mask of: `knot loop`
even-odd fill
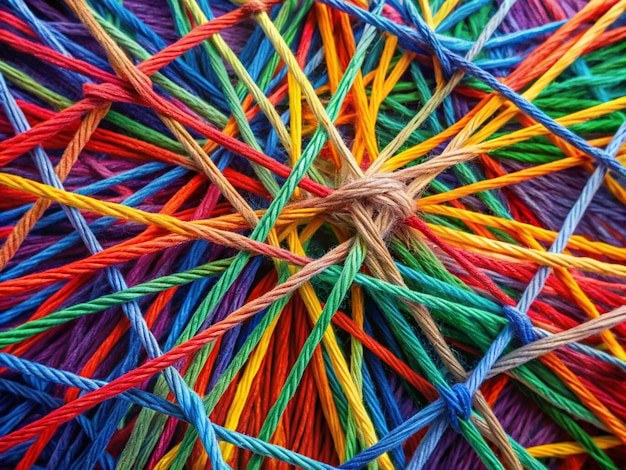
[[[406,186],[403,182],[386,175],[375,175],[360,179],[347,182],[323,200],[322,206],[332,208],[337,208],[349,206],[357,202],[361,203],[365,208],[370,209],[373,214],[389,214],[393,219],[402,220],[412,215],[415,210],[415,203],[406,192]]]
[[[456,432],[460,433],[461,431],[459,423],[459,418],[463,420],[467,420],[470,418],[472,409],[472,396],[467,386],[461,383],[457,383],[450,388],[448,387],[436,387],[445,403],[448,411],[450,425]]]
[[[269,7],[268,3],[263,0],[249,0],[241,5],[241,10],[247,14],[247,15],[251,15],[257,13],[267,10]]]
[[[111,83],[101,83],[97,84],[93,83],[85,83],[83,86],[83,96],[86,98],[101,100],[113,103],[113,102],[132,103],[139,101],[141,102],[141,98],[133,91],[127,87],[123,87],[117,84]]]
[[[505,305],[503,308],[504,315],[513,329],[515,336],[524,344],[530,343],[536,340],[536,335],[533,329],[533,325],[529,317],[514,306]]]

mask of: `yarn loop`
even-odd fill
[[[472,410],[472,396],[470,391],[466,385],[461,383],[456,383],[451,387],[443,386],[437,387],[438,390],[446,405],[449,422],[451,427],[458,433],[462,433],[462,431],[459,423],[459,419],[467,421],[470,418]]]
[[[536,340],[536,335],[533,329],[533,325],[529,317],[521,312],[516,307],[507,305],[503,307],[503,312],[514,331],[514,335],[524,344],[528,344]]]
[[[344,222],[350,218],[349,214],[355,211],[365,211],[369,217],[376,219],[381,233],[385,234],[399,223],[414,214],[416,210],[416,202],[408,195],[406,184],[391,176],[383,174],[370,175],[359,179],[349,180],[329,195],[323,198],[311,198],[295,204],[298,208],[311,207],[321,209],[330,214],[341,214]]]

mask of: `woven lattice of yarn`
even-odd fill
[[[253,1],[242,4],[203,0],[63,0],[4,0],[0,5],[0,419],[0,467],[4,468],[364,468],[617,469],[626,467],[626,356],[625,209],[626,0],[583,0]]]

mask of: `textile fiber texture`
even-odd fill
[[[619,470],[626,464],[626,0],[89,0],[0,0],[0,469],[385,469],[496,469]]]

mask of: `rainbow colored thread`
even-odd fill
[[[0,10],[0,468],[29,469],[369,468],[452,469],[626,469],[626,85],[626,0],[372,0],[257,0],[236,4],[220,0],[2,0]]]

